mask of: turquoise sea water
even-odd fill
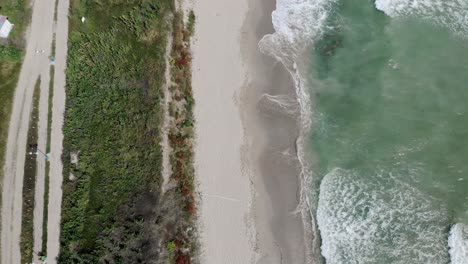
[[[344,1],[331,1],[322,34],[315,36],[309,77],[312,114],[311,130],[307,147],[313,153],[312,170],[318,199],[316,215],[321,241],[321,253],[327,263],[400,263],[404,264],[421,263],[468,263],[468,191],[468,33],[465,29],[464,19],[468,14],[468,1],[391,1],[348,0]]]

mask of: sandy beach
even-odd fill
[[[196,102],[195,115],[197,122],[197,135],[195,168],[201,195],[200,227],[202,254],[201,263],[305,263],[305,248],[302,218],[296,209],[299,202],[299,177],[300,167],[296,157],[297,117],[295,113],[281,110],[267,98],[289,98],[291,102],[295,101],[293,84],[289,75],[280,64],[260,53],[258,47],[259,40],[266,34],[272,33],[271,14],[275,7],[275,1],[220,0],[216,1],[198,1],[193,5],[197,19],[193,50],[193,89]]]

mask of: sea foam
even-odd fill
[[[300,202],[298,208],[302,215],[305,230],[307,235],[314,237],[313,241],[305,243],[311,247],[307,249],[307,263],[320,263],[319,242],[314,214],[317,198],[313,195],[318,191],[309,189],[312,184],[311,172],[307,161],[304,148],[306,136],[310,129],[312,110],[310,102],[310,97],[308,79],[308,68],[310,61],[309,55],[313,42],[318,36],[324,32],[327,18],[330,10],[335,3],[339,2],[339,0],[276,0],[276,9],[272,14],[272,21],[275,32],[264,36],[259,43],[259,48],[261,52],[274,58],[278,61],[282,63],[291,75],[294,81],[300,114],[300,133],[296,142],[298,159],[302,165]]]
[[[372,182],[365,177],[361,176],[359,172],[336,168],[325,176],[321,185],[317,215],[318,224],[322,238],[322,255],[326,258],[327,264],[344,263],[350,264],[367,263],[394,263],[398,264],[417,263],[449,263],[446,228],[449,222],[447,213],[442,210],[441,202],[431,198],[403,180],[409,177],[401,175],[395,175],[390,172],[376,171]],[[370,172],[361,172],[365,174]]]
[[[330,10],[335,3],[339,2],[339,0],[277,0],[276,5],[276,9],[272,13],[272,21],[275,32],[264,36],[259,43],[259,48],[262,53],[273,57],[284,65],[293,78],[300,107],[302,126],[304,131],[308,131],[310,125],[311,115],[310,99],[307,73],[308,75],[309,55],[314,39],[324,32],[327,18]]]
[[[260,49],[265,53],[271,55],[284,63],[288,70],[296,71],[293,69],[305,52],[309,49],[315,38],[326,30],[325,27],[329,12],[334,4],[340,0],[277,0],[276,7],[272,14],[272,23],[276,33],[265,35],[259,44]]]
[[[450,257],[451,257],[451,264],[468,264],[468,226],[461,223],[453,225],[450,231],[450,235],[448,241]]]
[[[468,36],[468,1],[464,0],[449,0],[451,1],[443,0],[376,0],[375,3],[376,8],[382,11],[389,16],[394,17],[417,17],[431,22],[443,27],[447,28],[456,33],[463,36]]]

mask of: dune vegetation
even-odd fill
[[[87,1],[73,0],[71,8],[67,76],[67,97],[64,130],[64,173],[61,234],[59,263],[175,263],[180,264],[196,262],[195,201],[193,194],[193,172],[190,128],[194,125],[190,114],[193,103],[191,96],[188,44],[175,41],[171,53],[170,65],[166,65],[166,49],[168,37],[187,34],[180,15],[176,13],[173,0],[113,0]],[[182,173],[171,177],[171,187],[162,193],[162,153],[161,144],[166,66],[180,70],[178,77],[173,77],[173,91],[184,88],[178,101],[184,100],[184,108],[180,110],[180,121],[175,122],[170,133],[170,141],[178,144],[171,156],[173,171]],[[181,134],[183,127],[187,133]],[[85,23],[80,21],[85,16]]]

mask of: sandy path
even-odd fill
[[[241,30],[247,10],[247,0],[216,0],[211,1],[195,1],[196,27],[193,49],[193,87],[196,104],[195,109],[197,140],[195,152],[195,161],[196,173],[202,195],[202,201],[200,221],[202,250],[202,259],[201,263],[214,264],[224,263],[229,264],[251,264],[255,257],[252,224],[252,220],[249,214],[251,197],[250,192],[250,181],[248,172],[244,171],[244,166],[241,153],[244,142],[244,134],[237,103],[239,99],[240,92],[245,82],[246,71],[243,65],[239,42]]]
[[[51,146],[49,196],[47,231],[48,229],[47,244],[47,263],[52,264],[57,263],[56,259],[59,253],[59,247],[61,210],[62,194],[63,167],[61,159],[63,143],[63,126],[65,106],[65,74],[67,54],[68,28],[68,22],[69,0],[59,0],[57,11],[56,46],[56,57],[54,81],[53,109],[52,114]]]
[[[47,53],[39,54],[34,53],[36,49],[49,51],[52,40],[54,0],[34,2],[30,32],[27,38],[26,52],[15,94],[9,130],[5,161],[2,198],[1,261],[3,264],[20,263],[20,247],[19,247],[21,228],[22,206],[22,192],[23,184],[27,134],[32,104],[32,97],[35,84],[43,68],[48,68],[49,63]]]
[[[171,70],[170,63],[172,47],[172,40],[173,42],[172,32],[168,32],[168,36],[167,41],[165,58],[166,62],[165,79],[166,81],[164,89],[164,96],[163,107],[164,111],[163,118],[161,147],[162,149],[162,164],[163,168],[162,173],[163,179],[162,190],[163,194],[168,189],[168,185],[170,178],[172,174],[172,170],[170,162],[170,154],[172,150],[169,141],[168,137],[170,125],[171,118],[169,114],[169,103],[173,100],[169,97],[171,96],[169,89],[172,84],[171,75]]]

